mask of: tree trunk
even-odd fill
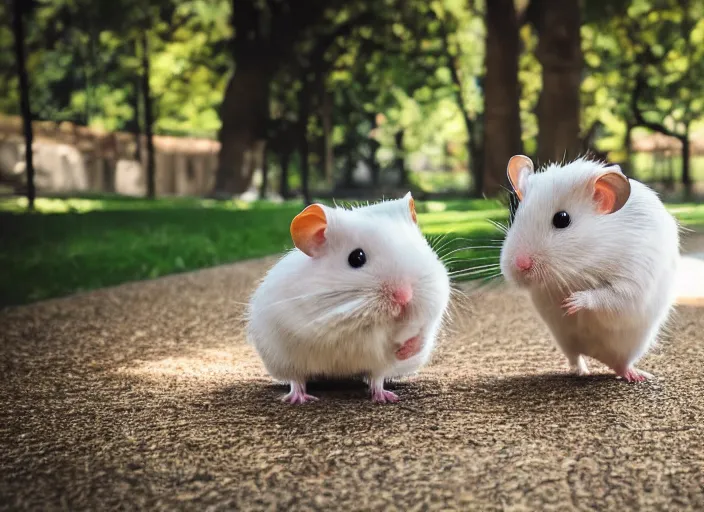
[[[481,197],[484,189],[484,166],[482,148],[479,132],[481,128],[482,124],[478,119],[472,125],[472,130],[468,133],[469,137],[467,144],[467,159],[468,171],[472,180],[470,188],[470,196],[477,197]]]
[[[400,129],[395,135],[396,156],[395,161],[395,166],[398,170],[399,174],[399,185],[405,188],[408,184],[408,173],[405,164],[403,141],[404,141],[405,129]]]
[[[135,110],[135,117],[133,127],[133,132],[135,140],[135,146],[134,157],[142,166],[142,140],[141,117],[141,99],[138,93],[135,96],[135,102],[134,106]]]
[[[482,196],[484,180],[484,170],[477,157],[479,153],[478,149],[476,136],[477,128],[477,120],[471,117],[462,93],[463,89],[462,80],[457,65],[457,60],[450,51],[447,31],[443,26],[442,35],[442,43],[446,57],[449,61],[449,67],[454,85],[456,103],[461,111],[467,134],[467,170],[472,178],[470,188],[470,195]]]
[[[369,151],[369,155],[367,159],[367,164],[370,170],[372,181],[372,185],[374,188],[378,187],[380,180],[380,173],[381,169],[376,155],[377,151],[380,146],[379,142],[374,138],[368,135],[367,141]],[[373,113],[371,114],[371,123],[372,131],[375,131],[378,126],[377,121],[377,115]]]
[[[322,98],[322,123],[325,148],[324,157],[324,167],[325,178],[328,185],[332,185],[334,176],[334,149],[332,136],[333,128],[333,109],[334,107],[332,94],[324,90]]]
[[[690,199],[692,192],[692,185],[690,173],[690,152],[689,129],[685,129],[685,136],[681,138],[682,148],[681,158],[682,160],[682,183],[684,188],[685,198]]]
[[[519,36],[517,19],[513,0],[491,0],[486,3],[486,24],[487,30],[485,64],[487,69],[484,84],[485,97],[484,102],[484,181],[482,189],[483,193],[489,196],[497,195],[507,183],[506,170],[509,159],[514,155],[522,152],[518,74]]]
[[[88,33],[88,43],[86,51],[86,58],[84,62],[85,88],[85,110],[86,126],[90,126],[91,121],[93,117],[93,112],[98,112],[95,99],[96,93],[96,58],[96,53],[95,49],[96,43],[96,37],[91,23]]]
[[[350,189],[356,187],[355,181],[354,180],[355,162],[354,158],[350,152],[346,158],[344,173],[344,178],[343,182],[345,188]]]
[[[346,189],[355,188],[354,177],[354,173],[357,162],[357,158],[353,149],[350,137],[346,136],[343,148],[345,152],[344,159],[343,179],[342,181],[343,185]]]
[[[631,138],[632,132],[634,125],[630,120],[627,120],[626,130],[624,138],[624,145],[626,153],[625,161],[622,169],[625,175],[631,178],[635,177],[633,170],[633,155]]]
[[[310,113],[310,90],[305,80],[303,86],[300,91],[298,96],[299,104],[299,129],[298,149],[300,162],[301,186],[304,201],[306,206],[311,204],[309,188],[310,171],[309,166],[308,120]]]
[[[264,200],[267,196],[268,182],[268,164],[267,153],[266,148],[263,152],[261,166],[262,180],[260,188],[259,195],[260,199]]]
[[[266,65],[261,59],[253,62],[237,62],[237,69],[226,89],[220,113],[222,125],[219,135],[221,146],[213,195],[227,197],[245,192],[251,184],[253,169],[246,164],[248,155],[255,151],[256,142],[266,139],[266,127],[269,115],[269,97],[271,77]]]
[[[307,138],[307,134],[302,134],[300,138],[299,145],[300,168],[301,180],[301,190],[306,207],[311,204],[309,184],[310,179],[309,156],[309,144]]]
[[[141,31],[142,61],[142,95],[144,103],[144,126],[146,138],[146,144],[147,162],[146,167],[147,189],[147,198],[154,199],[156,195],[155,158],[153,140],[153,118],[152,101],[150,89],[150,60],[149,49],[148,32],[146,29]]]
[[[20,96],[20,108],[23,120],[23,126],[26,150],[25,151],[25,157],[27,181],[27,191],[28,209],[33,211],[36,193],[34,180],[33,153],[33,142],[32,119],[29,98],[29,85],[26,67],[24,40],[25,38],[24,29],[23,10],[24,0],[14,0],[13,5],[13,28],[15,47],[15,56],[19,80]]]
[[[137,75],[135,84],[133,101],[134,115],[132,122],[132,131],[135,137],[135,154],[134,158],[139,162],[141,167],[143,165],[142,156],[142,136],[141,121],[142,115],[141,100],[141,96],[140,92],[141,88],[141,76]],[[133,47],[134,53],[135,56],[139,55],[139,44],[135,39]]]
[[[280,183],[280,190],[279,192],[282,199],[286,199],[290,196],[289,183],[289,174],[290,154],[288,151],[280,152],[279,157],[281,170]]]
[[[541,165],[550,161],[557,162],[576,157],[579,152],[580,112],[580,88],[583,65],[580,32],[581,25],[579,0],[537,0],[535,15],[535,22],[539,37],[537,57],[542,66],[542,77],[543,85],[537,108],[539,130],[537,159]]]

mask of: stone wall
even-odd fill
[[[136,158],[137,138],[129,133],[106,133],[67,123],[35,122],[33,126],[34,134],[33,152],[36,175],[35,181],[38,191],[45,194],[80,193],[117,193],[126,195],[141,196],[146,195],[146,141],[142,136],[140,158]],[[208,139],[184,138],[161,136],[154,136],[156,176],[156,191],[158,195],[201,196],[209,193],[214,185],[219,143]],[[20,118],[0,117],[0,184],[3,188],[20,189],[26,181],[24,156],[25,148]]]

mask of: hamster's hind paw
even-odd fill
[[[638,382],[644,382],[648,380],[653,378],[653,375],[647,372],[637,369],[633,367],[629,367],[622,373],[619,376],[623,378],[627,382],[631,383]]]
[[[376,390],[372,392],[372,401],[375,403],[395,403],[399,401],[399,397],[394,393],[387,390],[382,389],[380,390]]]
[[[589,376],[590,372],[583,356],[580,355],[575,358],[570,360],[569,363],[570,372],[575,375],[580,376]]]
[[[399,401],[399,397],[394,393],[390,391],[384,389],[384,378],[373,378],[370,383],[371,396],[372,402],[377,403],[395,403]]]
[[[291,382],[291,389],[289,393],[282,397],[282,401],[292,404],[302,404],[307,402],[316,401],[319,399],[312,395],[306,394],[306,388],[305,384],[295,382]]]

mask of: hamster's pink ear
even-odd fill
[[[320,255],[322,247],[326,240],[325,233],[327,226],[327,219],[323,207],[318,204],[314,204],[307,207],[293,219],[290,228],[291,236],[295,246],[308,256],[313,257]]]
[[[411,192],[408,192],[404,197],[407,201],[410,214],[412,221],[417,224],[417,216],[415,208],[415,202],[411,194]]]
[[[534,168],[532,160],[526,156],[522,155],[514,155],[509,161],[507,168],[507,175],[512,186],[517,195],[519,200],[523,199],[527,178],[534,173]]]
[[[630,195],[631,187],[628,178],[623,174],[618,166],[611,166],[603,170],[604,172],[595,180],[594,184],[593,199],[596,205],[598,212],[602,214],[611,214],[621,209],[626,203]]]

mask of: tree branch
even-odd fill
[[[646,81],[642,74],[636,78],[636,83],[631,100],[631,107],[635,121],[635,125],[647,128],[651,130],[662,134],[668,136],[676,138],[681,141],[686,140],[686,135],[679,134],[669,129],[663,124],[649,121],[644,118],[643,113],[638,104],[640,98],[646,85]]]

